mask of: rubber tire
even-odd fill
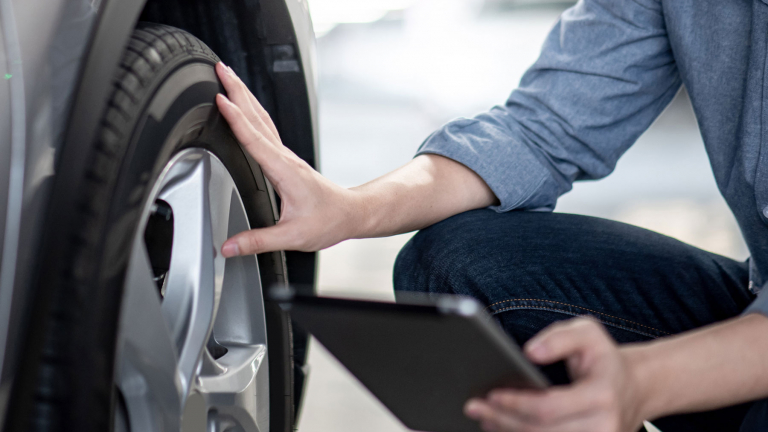
[[[201,147],[213,152],[227,167],[240,193],[252,227],[270,226],[275,223],[274,199],[259,167],[248,159],[213,103],[216,93],[224,91],[217,79],[209,77],[219,59],[205,44],[184,31],[164,25],[140,23],[129,42],[114,81],[114,89],[96,141],[88,155],[89,167],[82,180],[83,188],[72,192],[79,209],[78,221],[68,243],[66,273],[57,278],[50,309],[46,317],[46,332],[29,428],[38,431],[106,431],[112,428],[116,392],[113,379],[118,318],[131,242],[136,232],[140,210],[161,170],[173,154],[184,148]],[[290,432],[294,426],[293,364],[290,320],[278,306],[268,302],[266,308],[270,372],[270,431]],[[156,99],[158,91],[165,83],[174,83],[174,74],[190,64],[202,65],[206,72],[199,82],[180,84],[171,93],[164,91],[169,108],[161,120],[148,115],[148,109]],[[285,282],[286,268],[284,254],[276,252],[258,256],[263,287]],[[193,109],[208,111],[203,121],[174,141],[167,139],[174,125]]]

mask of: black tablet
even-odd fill
[[[463,406],[470,397],[486,395],[489,390],[496,388],[545,388],[550,384],[539,370],[526,360],[521,351],[483,309],[481,304],[470,298],[444,296],[394,303],[289,295],[272,290],[272,297],[286,309],[297,324],[313,335],[407,427],[414,430],[436,432],[457,432],[480,431],[478,424],[463,415]]]

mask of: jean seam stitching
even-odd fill
[[[572,316],[582,316],[576,313],[564,311],[560,309],[541,307],[543,306],[513,306],[501,309],[493,313],[494,315],[503,312],[514,310],[543,310],[556,312]],[[655,339],[661,337],[659,336],[644,332],[640,330],[605,321],[595,317],[591,317],[594,319],[605,325],[621,329],[645,336],[647,336]]]
[[[486,310],[491,311],[491,307],[504,303],[508,303],[526,301],[534,301],[548,303],[558,304],[591,312],[600,315],[623,321],[635,325],[658,332],[665,335],[671,335],[670,333],[645,325],[629,320],[604,313],[583,307],[562,302],[550,300],[538,299],[507,299],[509,300],[500,301],[492,304],[486,307]]]

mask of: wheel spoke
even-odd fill
[[[129,408],[128,415],[134,430],[150,431],[173,430],[178,428],[178,421],[181,411],[183,390],[177,374],[177,355],[162,312],[156,285],[153,280],[149,259],[142,241],[138,239],[134,243],[129,264],[121,320],[121,337],[119,341],[120,360],[117,373],[117,382]]]
[[[265,345],[254,345],[228,346],[228,353],[217,361],[225,372],[214,375],[201,375],[197,378],[196,389],[205,399],[208,406],[215,432],[224,431],[235,424],[247,432],[267,432],[269,428],[269,398],[267,350]]]
[[[243,230],[242,228],[238,231],[231,233],[230,225],[232,206],[243,212],[243,217],[245,216],[240,199],[235,188],[234,183],[222,163],[216,159],[209,158],[210,172],[208,183],[208,192],[210,215],[210,221],[212,229],[212,241],[215,252],[214,268],[217,287],[221,288],[224,276],[226,259],[219,252],[224,242],[232,235]]]
[[[125,354],[121,361],[119,383],[126,402],[128,422],[130,429],[150,432],[170,430],[220,432],[236,430],[252,432],[268,432],[270,415],[266,325],[258,260],[253,255],[226,259],[218,252],[228,237],[250,228],[245,208],[230,174],[222,163],[209,152],[199,149],[180,151],[166,166],[153,190],[145,212],[152,214],[142,218],[142,230],[134,242],[124,304],[122,337]]]
[[[259,269],[258,262],[255,256],[241,256],[228,259],[226,263],[218,313],[213,332],[218,342],[223,343],[246,344],[266,344],[266,325],[264,311],[261,281],[259,277]],[[233,208],[230,214],[230,226],[235,228],[243,224],[241,230],[249,229],[241,205],[239,212],[233,201]]]
[[[220,296],[214,328],[214,334],[219,342],[247,345],[266,344],[266,325],[264,315],[262,289],[257,259],[252,255],[232,258],[225,260],[219,253],[215,261],[217,287],[220,287]],[[217,252],[226,239],[250,228],[243,204],[232,180],[222,163],[215,159],[211,159],[211,172],[209,184],[209,193],[213,242]]]
[[[176,347],[179,352],[179,371],[182,387],[187,393],[210,333],[216,312],[221,286],[217,281],[215,267],[216,252],[213,242],[209,196],[210,160],[206,155],[196,155],[178,161],[167,174],[167,182],[159,196],[171,206],[174,213],[173,249],[167,280],[166,294],[162,306],[163,314],[166,318]]]

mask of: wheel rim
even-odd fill
[[[144,206],[140,224],[132,245],[121,312],[116,381],[123,403],[117,409],[117,426],[135,431],[173,431],[194,432],[253,431],[266,432],[269,428],[269,383],[266,330],[261,281],[255,255],[226,259],[218,251],[229,236],[250,228],[245,210],[232,178],[223,164],[211,153],[202,149],[187,149],[174,156],[164,168]],[[165,232],[158,228],[157,217],[167,222]]]

